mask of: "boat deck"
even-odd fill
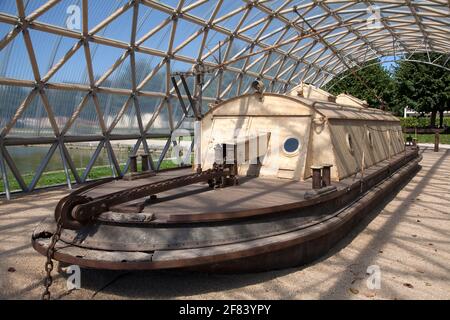
[[[280,206],[292,205],[306,202],[305,193],[311,193],[311,178],[304,181],[294,181],[286,179],[276,179],[256,177],[239,177],[239,185],[224,188],[212,189],[204,182],[176,188],[168,191],[158,193],[157,198],[146,205],[142,213],[153,215],[154,220],[161,221],[178,220],[182,222],[197,219],[202,215],[216,215],[226,219],[227,214],[242,212],[246,212],[251,215],[250,211],[255,212],[265,210],[267,214],[271,209]],[[111,182],[88,191],[87,195],[94,197],[105,195],[122,190],[189,174],[193,172],[190,168],[162,172],[154,176],[131,181],[119,180]],[[361,176],[359,172],[357,175],[349,177],[338,182],[332,182],[336,192],[360,183]],[[364,177],[367,177],[406,155],[402,153],[389,159],[364,170]],[[142,199],[132,201],[123,205],[128,205],[144,201]]]

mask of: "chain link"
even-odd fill
[[[53,278],[51,274],[54,268],[53,257],[54,256],[56,243],[59,241],[62,229],[61,219],[59,218],[57,222],[57,228],[54,234],[53,234],[48,248],[46,254],[47,259],[44,268],[46,272],[46,276],[44,280],[44,285],[45,289],[41,297],[42,300],[50,300],[51,296],[49,289],[53,282]]]

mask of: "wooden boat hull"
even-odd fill
[[[140,226],[119,225],[100,223],[78,231],[65,231],[56,246],[55,259],[67,264],[74,264],[88,268],[118,270],[147,270],[180,268],[212,272],[255,272],[296,266],[311,262],[329,251],[336,243],[350,232],[366,214],[416,173],[419,167],[420,156],[417,149],[409,151],[364,177],[357,179],[345,188],[339,188],[329,193],[318,195],[303,203],[292,203],[277,207],[269,212],[261,208],[252,211],[246,210],[246,215],[238,216],[236,212],[228,214],[235,218],[229,220],[212,215],[201,218],[190,215],[184,222],[180,220],[169,223]],[[50,241],[49,236],[54,232],[55,224],[53,219],[47,219],[35,231],[32,238],[33,247],[44,256]]]

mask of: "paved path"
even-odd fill
[[[264,273],[241,275],[211,275],[176,272],[136,272],[130,273],[82,270],[82,289],[68,293],[65,286],[65,278],[58,274],[52,289],[55,297],[63,299],[152,299],[157,298],[239,299],[450,299],[450,150],[444,149],[437,153],[429,149],[423,153],[422,170],[388,204],[369,215],[359,228],[338,244],[330,254],[308,266]],[[56,203],[66,191],[56,190],[22,197],[9,202],[0,202],[0,298],[18,298],[37,299],[41,295],[44,259],[31,249],[29,237],[36,224],[46,216],[52,213]],[[381,288],[373,291],[367,287],[367,267],[377,265],[381,272]]]

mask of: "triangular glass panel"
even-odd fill
[[[130,61],[130,56],[128,56],[101,84],[101,86],[111,88],[132,89],[132,69]]]
[[[206,20],[210,18],[217,4],[218,0],[210,0],[201,5],[197,6],[194,8],[186,12],[192,15],[203,19]],[[185,4],[184,8],[190,7],[188,6],[192,4],[191,2],[189,5]]]
[[[129,3],[129,0],[116,0],[112,2],[110,1],[90,1],[89,6],[88,14],[88,18],[89,30],[91,30],[113,14],[116,11],[120,8]],[[106,31],[104,27],[97,35],[103,36]]]
[[[158,1],[161,2],[173,8],[177,8],[179,3],[179,0],[162,0]]]
[[[4,23],[0,23],[0,39],[2,39],[10,32],[14,29],[14,26],[9,24]],[[1,9],[0,11],[1,13]]]
[[[74,46],[79,40],[66,37],[56,35],[49,33],[37,31],[30,29],[30,36],[32,41],[35,54],[39,69],[42,77],[56,64],[61,60],[68,51],[74,47]],[[78,50],[83,50],[83,48]]]
[[[295,72],[295,69],[296,61],[292,60],[293,59],[288,59],[284,65],[280,75],[279,78],[279,79],[287,81],[293,72]]]
[[[120,135],[131,134],[138,134],[140,133],[137,115],[135,105],[133,101],[131,101],[128,107],[114,128],[111,133],[114,134]]]
[[[51,157],[44,170],[35,187],[36,188],[40,188],[59,185],[67,184],[67,178],[65,172],[64,167],[61,156],[60,147],[58,146]],[[72,173],[67,167],[71,182],[76,181]]]
[[[29,185],[41,163],[47,154],[50,148],[50,145],[35,145],[31,146],[6,146],[6,148],[21,176],[27,185]],[[9,179],[10,182],[13,179]]]
[[[227,90],[225,94],[221,97],[222,100],[226,100],[236,96],[237,94],[238,85],[240,80],[236,74],[230,72],[224,74],[224,80],[223,91]]]
[[[217,94],[218,75],[209,73],[205,75],[204,81],[203,92],[203,97],[206,97],[215,99]]]
[[[145,54],[139,53],[135,53],[136,75],[136,80],[138,85],[142,83],[143,80],[159,66],[162,61],[162,58],[156,56]],[[142,91],[161,92],[165,92],[166,88],[166,78],[167,68],[165,63],[159,69],[155,75],[147,82],[141,90]]]
[[[47,98],[55,116],[56,121],[61,131],[64,127],[83,98],[86,94],[85,92],[69,91],[65,90],[61,90],[47,89],[46,92]]]
[[[244,14],[247,9],[245,8],[245,4],[239,1],[227,1],[226,3],[222,3],[221,8],[216,16],[215,21],[219,26],[224,27],[230,30],[234,30],[242,18]],[[224,17],[229,13],[234,11],[239,8],[243,8],[244,9],[235,14],[223,20],[222,21],[222,17]]]
[[[199,34],[183,47],[174,53],[178,55],[189,57],[195,59],[197,59],[204,35],[203,31],[202,33]],[[187,35],[186,39],[190,36],[188,35]],[[179,27],[176,29],[179,30]],[[178,30],[177,33],[178,35]]]
[[[134,9],[132,5],[131,7],[105,26],[105,27],[98,31],[98,35],[108,38],[121,41],[123,42],[130,43],[131,39],[131,35],[133,15]],[[105,6],[105,4],[102,5]]]
[[[71,126],[66,135],[71,136],[98,135],[102,135],[102,131],[99,122],[98,116],[96,111],[94,102],[92,97],[88,97],[88,99],[81,112]]]
[[[247,92],[251,85],[251,84],[255,79],[253,77],[246,75],[244,75],[242,80],[242,84],[241,85],[239,94],[243,94]]]
[[[0,102],[1,100],[0,109],[0,128],[4,128],[8,124],[15,114],[20,104],[21,104],[31,91],[33,89],[24,87],[12,86],[0,85]]]
[[[34,80],[34,77],[32,68],[24,41],[22,32],[20,33],[4,48],[0,52],[0,75],[1,77],[18,79],[23,80]]]
[[[154,49],[163,51],[167,51],[169,47],[170,36],[172,28],[173,23],[171,22],[155,33],[149,38],[144,41],[140,46]]]
[[[112,168],[107,150],[105,146],[103,146],[99,153],[97,158],[94,163],[88,175],[86,180],[88,181],[112,176]],[[94,155],[98,144],[98,142],[93,143],[86,143],[78,144],[78,150],[75,151],[82,153],[82,155],[78,160],[77,156],[72,156],[78,171],[79,175],[81,176],[86,172],[86,168],[89,162]]]
[[[278,10],[282,5],[286,3],[286,1],[284,0],[271,0],[273,1],[268,1],[265,5],[270,8],[274,11]]]
[[[138,98],[142,121],[144,128],[146,125],[151,119],[154,113],[157,109],[161,103],[161,98],[152,97],[140,96]]]
[[[89,84],[89,78],[84,49],[81,46],[73,55],[69,60],[65,62],[61,68],[50,78],[50,82],[63,83],[67,83],[87,85]]]
[[[108,128],[112,123],[126,102],[129,98],[129,96],[125,96],[112,94],[97,93],[98,101],[99,99],[100,108],[103,114],[105,123]],[[131,108],[131,102],[129,106]]]
[[[29,1],[24,1],[25,14],[28,16],[43,5],[47,3],[49,1],[47,0],[31,0],[33,1],[27,0]],[[14,1],[1,1],[4,2],[13,2],[14,4]]]
[[[104,75],[116,62],[122,55],[125,51],[122,49],[116,48],[111,46],[107,46],[94,43],[90,43],[90,47],[92,63],[93,67],[94,77],[96,81]],[[106,86],[103,83],[102,86]]]
[[[177,23],[177,26],[173,44],[174,51],[189,38],[194,34],[198,32],[201,28],[196,24],[194,24],[183,19],[179,19]],[[192,48],[191,53],[187,56],[197,56],[199,48],[197,45],[197,49]],[[202,39],[198,36],[191,41],[198,41]]]
[[[171,63],[170,68],[171,66],[171,73],[182,72],[186,72],[191,71],[192,65],[192,64],[177,60],[172,60]],[[189,79],[194,77],[192,77],[188,77],[187,76],[186,81],[192,81]]]
[[[11,192],[16,191],[22,191],[22,190],[18,182],[8,166],[5,163],[7,179],[8,181],[8,185],[9,189]],[[0,174],[0,194],[4,193],[5,191],[5,185],[3,180],[3,176],[4,175]]]
[[[268,54],[268,52],[263,52],[261,53],[250,57],[246,67],[246,71],[252,71],[250,72],[260,73],[265,61]],[[256,52],[260,51],[260,49],[255,47],[254,52]]]
[[[151,30],[158,26],[165,20],[170,16],[167,13],[159,11],[144,5],[140,5],[139,9],[139,13],[137,22],[136,33],[136,39],[138,40]]]
[[[41,23],[42,22],[60,27],[66,28],[73,31],[81,31],[82,27],[82,5],[81,0],[76,1],[70,0],[61,0],[55,5],[51,8],[42,14],[38,19]],[[34,2],[33,0],[28,2]]]
[[[203,55],[202,60],[208,61],[214,63],[223,62],[225,52],[228,45],[227,39],[226,35],[223,34],[214,30],[209,30],[206,42],[205,43],[205,47],[203,51]],[[220,44],[220,50],[219,47],[219,42]]]
[[[232,60],[236,58],[242,57],[252,52],[251,50],[251,46],[247,43],[241,40],[237,39],[236,39],[232,42],[232,46],[229,52],[229,56],[228,61]],[[235,68],[240,69],[244,66],[247,59],[244,58],[235,62],[230,64],[229,66]]]
[[[282,42],[283,35],[285,31],[285,29],[280,29],[282,30],[279,30],[271,32],[266,32],[264,36],[261,37],[261,41],[266,44],[271,46]]]
[[[251,25],[251,24],[261,20],[267,16],[267,14],[256,8],[251,8],[249,13],[245,19],[244,24],[242,25],[246,26]]]
[[[1,12],[17,16],[17,9],[16,2],[14,1],[1,1],[0,4],[0,12]],[[36,2],[38,2],[37,0]]]
[[[170,134],[171,131],[169,121],[169,115],[167,103],[165,103],[162,107],[159,113],[156,117],[149,131],[148,130],[149,133],[166,134]]]
[[[261,22],[246,30],[240,33],[242,34],[253,39],[255,39],[260,32],[263,28],[267,22],[268,21],[261,21]],[[241,27],[244,28],[246,27]]]
[[[37,94],[21,116],[17,121],[7,136],[24,137],[53,137],[54,133],[47,113],[42,102],[42,100],[39,94]]]

